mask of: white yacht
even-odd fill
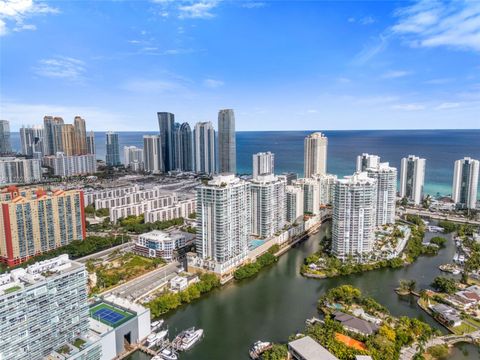
[[[197,330],[193,327],[190,329],[186,330],[182,338],[181,345],[180,343],[179,349],[183,351],[186,351],[192,348],[194,344],[195,344],[202,338],[203,334],[203,329],[199,329]]]
[[[162,359],[167,360],[177,360],[178,358],[177,354],[175,353],[173,349],[167,347],[165,348],[164,348],[160,351],[158,356]]]
[[[168,333],[168,330],[164,330],[160,331],[160,332],[156,334],[156,341],[157,343],[163,340],[164,340]]]
[[[151,323],[151,330],[154,331],[158,329],[163,325],[164,321],[164,320],[160,319],[162,320],[155,321]]]
[[[148,335],[147,340],[147,346],[150,347],[155,345],[156,341],[157,334],[155,333],[150,333],[152,334]]]

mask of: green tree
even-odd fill
[[[457,230],[458,226],[454,223],[450,221],[444,220],[440,221],[439,220],[438,226],[439,226],[443,228],[445,233],[451,233]]]
[[[441,360],[448,359],[449,355],[449,350],[447,345],[436,345],[427,349],[428,354],[430,354],[433,358],[437,360]]]
[[[438,291],[446,293],[451,294],[457,291],[458,289],[456,280],[449,278],[441,276],[437,276],[432,283],[431,286]]]
[[[286,345],[278,344],[274,344],[271,349],[270,349],[266,351],[262,354],[262,359],[265,360],[284,360],[288,358],[288,352],[287,347]]]
[[[430,241],[430,243],[435,244],[440,247],[442,248],[445,247],[445,246],[447,239],[443,237],[437,236],[435,237],[433,237]]]
[[[102,217],[109,216],[109,209],[107,208],[101,208],[96,210],[96,215]]]

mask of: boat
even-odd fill
[[[163,325],[164,321],[165,320],[157,320],[159,321],[155,321],[151,323],[151,330],[153,331],[158,329]]]
[[[156,338],[157,334],[153,332],[149,335],[148,334],[147,341],[147,346],[151,347],[151,346],[155,345],[156,341]]]
[[[156,334],[156,343],[158,344],[159,342],[164,340],[168,333],[168,330],[164,330],[160,331],[160,332]]]
[[[199,329],[197,330],[196,331],[194,327],[191,328],[186,330],[177,336],[177,339],[180,338],[180,341],[177,341],[177,349],[182,351],[186,351],[190,349],[200,340],[203,335],[203,329]]]
[[[174,350],[170,348],[166,347],[165,347],[158,353],[160,358],[160,359],[169,360],[177,360],[178,358],[178,357]]]
[[[256,341],[253,345],[249,352],[250,358],[253,359],[259,359],[262,353],[271,348],[272,347],[272,343],[268,342],[258,341]]]

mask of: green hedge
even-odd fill
[[[151,318],[156,318],[176,308],[185,303],[189,303],[198,298],[203,294],[207,293],[220,286],[220,280],[216,275],[209,273],[200,275],[200,281],[191,285],[186,289],[177,293],[174,293],[170,291],[166,291],[156,298],[145,305],[151,310]]]
[[[240,280],[248,278],[256,275],[261,269],[270,265],[276,262],[278,258],[270,252],[268,252],[260,256],[259,256],[255,262],[245,265],[241,267],[234,272],[234,277],[236,280]]]

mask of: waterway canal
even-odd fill
[[[443,263],[451,261],[455,251],[453,242],[449,241],[448,246],[435,257],[422,257],[410,266],[396,270],[386,269],[354,275],[321,280],[303,278],[299,273],[299,269],[305,257],[318,249],[320,240],[324,238],[329,225],[327,224],[317,233],[281,257],[278,263],[260,273],[257,277],[238,283],[232,283],[221,289],[215,291],[193,303],[179,309],[165,318],[172,336],[184,329],[192,326],[205,329],[205,338],[189,352],[181,354],[180,360],[193,359],[197,360],[218,359],[241,360],[248,359],[248,349],[255,340],[264,340],[282,342],[287,340],[290,335],[304,328],[305,319],[316,315],[316,300],[329,289],[344,284],[351,284],[359,288],[366,294],[373,297],[388,308],[393,315],[398,316],[405,315],[418,318],[437,328],[442,328],[416,305],[415,298],[400,298],[394,291],[401,279],[412,279],[416,281],[419,288],[427,287],[435,276],[441,274],[437,267]],[[467,346],[468,353],[466,357],[457,348],[451,359],[478,359],[478,353],[474,346]]]

